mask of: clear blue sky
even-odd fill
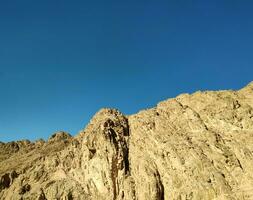
[[[6,141],[24,139],[48,138],[52,133],[58,130],[65,130],[74,135],[87,124],[96,111],[103,107],[112,107],[120,109],[123,113],[128,114],[134,113],[141,109],[154,106],[157,102],[186,92],[191,93],[198,90],[235,89],[241,88],[253,79],[253,1],[249,0],[168,0],[164,1],[132,0],[123,1],[119,0],[96,1],[34,0],[0,1],[0,141]]]

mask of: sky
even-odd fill
[[[243,87],[253,80],[253,1],[248,0],[168,0],[164,1],[156,0],[106,0],[81,1],[51,0],[13,0],[11,1],[0,1],[0,141],[6,142],[14,140],[28,139],[33,141],[39,138],[46,139],[55,132],[62,130],[74,135],[84,128],[95,113],[101,108],[105,107],[116,108],[125,114],[133,114],[143,109],[155,106],[160,101],[174,97],[182,93],[192,93],[198,90],[239,89]]]

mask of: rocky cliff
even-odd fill
[[[123,115],[120,111],[113,109],[102,109],[93,117],[87,127],[76,136],[72,137],[64,132],[58,132],[51,136],[47,141],[39,140],[35,142],[23,141],[4,143],[0,143],[0,199],[7,200],[59,200],[144,200],[167,200],[176,199],[180,200],[201,199],[253,199],[253,83],[238,91],[213,91],[197,92],[193,94],[183,94],[159,103],[156,107],[142,111],[130,116]]]

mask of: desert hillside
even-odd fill
[[[41,140],[31,142],[27,140],[5,143],[0,142],[0,200],[7,200],[128,200],[191,200],[214,199],[219,200],[253,199],[253,82],[238,91],[227,90],[223,91],[199,91],[192,94],[182,94],[174,98],[158,103],[156,107],[128,116],[115,109],[102,109],[96,113],[87,126],[78,134],[74,137],[63,131],[53,134],[47,141]]]

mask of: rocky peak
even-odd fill
[[[71,139],[73,137],[68,133],[63,131],[59,131],[57,132],[53,134],[52,134],[48,140],[48,142],[53,142],[58,141]]]

